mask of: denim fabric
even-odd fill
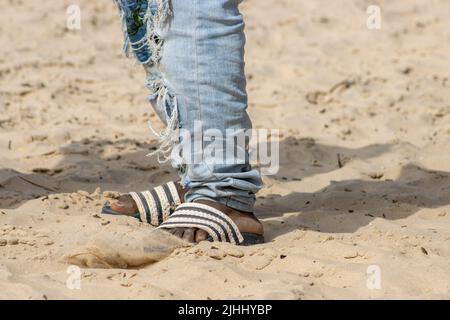
[[[150,100],[158,113],[168,125],[167,130],[160,136],[167,147],[167,139],[173,139],[174,125],[188,131],[194,136],[196,130],[205,131],[213,128],[226,136],[227,129],[233,129],[237,132],[251,129],[251,122],[247,113],[247,104],[246,81],[244,71],[244,48],[245,42],[243,18],[238,9],[241,0],[163,0],[116,0],[120,7],[124,23],[125,36],[129,49],[147,70],[147,86],[151,91]],[[263,186],[259,171],[251,168],[247,160],[242,163],[219,162],[208,155],[202,155],[201,160],[194,163],[183,163],[179,157],[172,156],[172,165],[179,169],[182,183],[185,187],[190,189],[185,200],[190,202],[202,199],[215,201],[239,210],[251,212],[255,201],[255,194]],[[171,17],[164,23],[153,23],[145,20],[157,19],[160,14]],[[226,137],[222,144],[232,143],[233,137]],[[179,147],[183,150],[188,144],[180,140]],[[202,141],[203,147],[208,147],[211,141]],[[248,153],[248,143],[243,152]],[[168,10],[162,14],[161,9]],[[197,124],[201,123],[200,130]]]
[[[145,20],[148,12],[154,17],[157,13],[157,4],[147,0],[117,0],[118,3],[122,11],[123,17],[124,29],[126,30],[125,37],[125,49],[128,53],[129,50],[133,51],[138,61],[142,64],[146,64],[150,61],[153,61],[154,49],[153,51],[150,44],[148,41],[148,25]]]

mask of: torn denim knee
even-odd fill
[[[167,125],[165,129],[160,132],[156,132],[150,123],[149,126],[153,133],[159,137],[160,145],[158,149],[148,155],[158,154],[158,162],[166,162],[169,160],[171,151],[174,145],[177,141],[177,130],[179,125],[177,99],[173,91],[169,86],[165,78],[159,70],[159,62],[161,58],[161,54],[164,41],[158,33],[158,29],[162,28],[167,26],[172,13],[170,5],[170,0],[114,0],[118,7],[122,20],[125,42],[124,47],[124,51],[127,56],[134,55],[138,63],[144,66],[147,74],[146,83],[146,87],[150,92],[148,99],[152,104],[160,117]]]

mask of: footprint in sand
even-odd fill
[[[111,232],[105,231],[100,234],[89,239],[86,244],[79,245],[75,247],[68,252],[63,254],[61,261],[65,263],[76,265],[81,267],[96,268],[119,268],[124,269],[142,267],[159,261],[169,256],[175,249],[189,246],[191,245],[178,238],[166,232],[154,229],[152,230],[144,229],[142,230],[133,230],[133,232]]]

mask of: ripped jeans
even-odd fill
[[[236,132],[251,129],[251,122],[247,113],[247,102],[246,81],[244,71],[244,46],[245,42],[243,18],[238,9],[238,5],[243,0],[115,0],[119,7],[122,18],[125,38],[125,51],[135,57],[139,63],[143,65],[147,74],[146,85],[150,92],[148,99],[166,126],[162,132],[158,132],[161,144],[158,150],[160,160],[170,159],[174,168],[179,169],[182,186],[189,189],[184,201],[211,200],[242,211],[252,212],[255,200],[255,195],[262,187],[260,172],[252,168],[246,154],[245,161],[218,161],[211,155],[203,154],[198,161],[186,162],[172,151],[175,143],[182,152],[190,145],[180,139],[178,132],[180,128],[192,134],[211,129],[221,132],[226,138],[222,141],[224,146],[235,138],[226,136],[227,130],[232,129]],[[206,148],[212,142],[201,138],[202,147]],[[248,140],[241,149],[248,153]],[[201,130],[195,125],[201,122]]]

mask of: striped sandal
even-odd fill
[[[250,233],[241,233],[236,225],[231,218],[219,210],[207,205],[199,203],[185,203],[178,206],[176,210],[171,214],[170,218],[162,223],[157,229],[191,228],[195,228],[203,230],[208,233],[209,237],[207,239],[208,241],[227,242],[237,245],[245,246],[265,243],[264,242],[264,236]]]
[[[170,215],[176,210],[174,209],[182,203],[176,187],[175,183],[171,181],[148,191],[138,192],[130,192],[129,194],[135,202],[139,211],[132,216],[153,226],[158,226],[170,217]],[[106,203],[103,208],[101,213],[103,214],[120,215],[124,214],[117,212],[112,209],[109,203]]]

